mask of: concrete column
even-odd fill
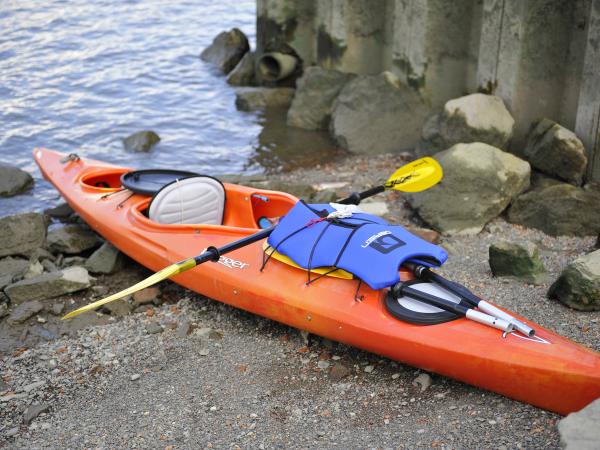
[[[316,49],[314,24],[315,20],[315,0],[257,0],[257,52],[259,56],[270,43],[285,43],[292,47],[307,66],[315,63]]]
[[[385,31],[386,1],[358,0],[318,0],[316,28],[317,32],[317,59],[320,66],[342,71],[363,74],[374,74],[382,71],[382,47]]]
[[[568,59],[574,7],[574,2],[563,0],[484,0],[477,76],[480,90],[498,95],[503,99],[516,120],[512,150],[521,155],[526,135],[532,122],[544,116],[560,122],[565,86],[565,63]]]
[[[588,181],[600,181],[600,0],[592,0],[587,21],[587,41],[585,46],[583,66],[581,74],[581,82],[575,124],[575,133],[582,141],[588,153],[588,168],[587,175]]]
[[[408,84],[422,91],[430,100],[434,108],[440,107],[449,99],[463,95],[476,85],[475,78],[479,32],[480,8],[471,0],[458,0],[451,2],[440,0],[393,0],[393,12],[392,38],[385,60],[385,65],[393,71]]]

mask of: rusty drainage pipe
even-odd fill
[[[294,72],[298,63],[298,59],[294,56],[287,54],[276,52],[263,54],[259,60],[258,65],[258,71],[261,78],[267,81],[277,81],[285,78]]]

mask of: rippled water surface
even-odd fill
[[[246,33],[254,49],[256,2],[246,0],[102,1],[68,0],[1,0],[0,7],[0,161],[18,166],[32,173],[36,180],[34,189],[26,194],[6,199],[0,197],[0,215],[26,210],[41,209],[57,201],[58,197],[53,188],[41,178],[30,156],[34,147],[41,146],[138,168],[171,167],[215,174],[246,172],[313,162],[315,156],[331,150],[330,143],[322,135],[285,129],[280,116],[272,120],[257,113],[238,112],[234,107],[235,94],[222,75],[197,57],[220,31],[236,26]],[[124,151],[121,138],[142,129],[152,129],[162,137],[161,142],[148,153],[131,153]]]

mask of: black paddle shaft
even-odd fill
[[[407,286],[402,282],[398,282],[393,288],[393,293],[399,298],[405,295],[428,304],[458,315],[465,316],[469,308],[462,305],[443,298],[432,295]]]
[[[447,279],[436,273],[431,271],[428,267],[411,263],[406,263],[403,265],[413,272],[417,278],[423,279],[437,283],[462,299],[462,300],[475,307],[479,305],[481,299],[474,294],[464,286],[460,284]]]
[[[357,205],[364,199],[385,191],[385,185],[380,185],[359,193],[360,192],[354,192],[347,198],[341,200],[336,203],[342,204],[352,204]]]
[[[209,261],[217,262],[221,255],[225,254],[266,238],[271,234],[275,227],[271,227],[225,245],[219,248],[212,246],[208,247],[205,252],[193,258],[195,259],[196,265]],[[337,203],[346,204],[358,204],[361,200],[384,191],[385,187],[381,185],[359,193],[354,193],[347,198],[341,200]]]

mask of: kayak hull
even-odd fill
[[[586,348],[528,321],[537,331],[535,340],[514,333],[504,337],[500,331],[463,319],[432,326],[422,326],[402,322],[389,315],[384,304],[385,290],[376,291],[354,280],[326,277],[307,285],[307,272],[272,259],[261,272],[263,260],[263,242],[257,242],[223,256],[218,263],[210,262],[173,277],[174,281],[198,293],[258,315],[430,371],[438,373],[561,414],[579,410],[600,396],[600,354]],[[257,218],[282,216],[298,199],[285,193],[225,184],[227,198],[224,225],[163,225],[152,222],[143,214],[151,198],[118,192],[120,175],[129,169],[90,160],[72,158],[66,161],[62,153],[44,149],[35,149],[34,157],[45,178],[53,184],[69,204],[93,229],[134,260],[154,271],[200,253],[210,245],[218,247],[257,232]],[[411,278],[407,272],[401,272],[402,279]]]

